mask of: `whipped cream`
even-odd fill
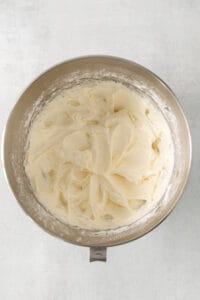
[[[100,229],[113,228],[126,225],[140,218],[157,204],[162,197],[169,182],[173,167],[174,160],[173,153],[173,145],[170,130],[164,117],[161,112],[154,104],[151,99],[121,84],[110,81],[93,82],[81,85],[63,91],[44,107],[34,121],[29,132],[28,145],[25,162],[25,170],[35,194],[39,201],[54,215],[63,222],[83,228]]]

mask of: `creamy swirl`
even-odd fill
[[[29,145],[26,156],[25,165],[26,173],[30,180],[34,192],[39,201],[55,216],[66,223],[84,228],[102,229],[111,228],[128,224],[140,217],[161,199],[168,183],[173,167],[173,145],[169,128],[162,114],[154,105],[149,98],[142,96],[136,92],[118,83],[101,81],[82,85],[63,91],[44,107],[35,120],[30,130],[28,141]]]

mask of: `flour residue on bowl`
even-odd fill
[[[85,83],[62,91],[40,111],[31,126],[28,138],[28,146],[25,162],[25,170],[37,199],[57,218],[65,223],[87,229],[107,229],[127,225],[139,219],[152,210],[160,200],[164,193],[171,177],[174,162],[172,137],[166,121],[160,110],[154,105],[149,97],[141,94],[134,90],[112,81],[94,81],[89,83]]]

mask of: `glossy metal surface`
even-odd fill
[[[168,215],[175,205],[181,194],[187,181],[190,169],[191,159],[191,139],[187,122],[174,94],[159,78],[149,71],[141,66],[132,62],[119,58],[104,56],[92,56],[90,57],[83,57],[65,62],[49,70],[33,82],[26,90],[19,99],[10,115],[5,131],[3,148],[5,169],[10,186],[20,204],[28,215],[43,228],[50,233],[67,241],[77,244],[87,246],[110,246],[130,241],[139,237],[146,233],[156,226]],[[42,108],[46,101],[64,88],[79,84],[84,81],[93,79],[102,80],[115,80],[136,88],[142,93],[149,95],[163,113],[171,129],[174,142],[175,154],[175,162],[174,171],[168,188],[163,198],[153,212],[144,217],[144,221],[140,220],[126,227],[113,230],[99,231],[84,230],[64,224],[58,220],[52,215],[38,202],[33,193],[25,173],[23,165],[26,141],[29,128],[38,110]]]

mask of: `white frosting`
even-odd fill
[[[118,227],[132,222],[143,215],[156,205],[161,198],[169,181],[173,167],[173,144],[169,128],[161,112],[157,109],[149,98],[142,96],[136,92],[118,83],[101,81],[79,86],[64,91],[51,102],[47,104],[39,114],[31,127],[28,140],[29,144],[25,162],[25,169],[37,198],[51,213],[64,222],[84,228],[103,229]]]

